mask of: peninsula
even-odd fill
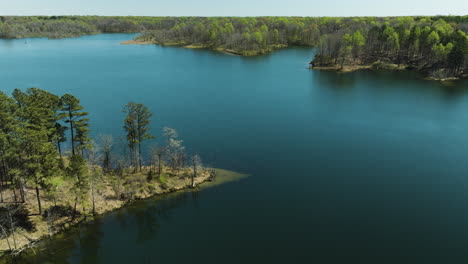
[[[202,165],[201,157],[196,153],[188,154],[175,129],[165,127],[161,136],[163,140],[145,150],[145,143],[155,136],[149,131],[152,114],[145,105],[131,102],[123,107],[124,116],[123,125],[126,141],[123,146],[119,146],[111,135],[100,135],[93,138],[90,134],[90,121],[79,99],[70,94],[59,96],[37,88],[31,88],[24,91],[16,89],[11,97],[0,91],[0,183],[0,252],[5,256],[16,256],[42,239],[50,237],[80,223],[91,221],[97,216],[121,207],[133,201],[185,189],[196,190],[201,183],[208,182],[203,188],[239,179],[246,175]]]

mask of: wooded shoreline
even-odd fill
[[[55,224],[61,227],[51,232],[46,226],[50,224],[47,220],[35,215],[33,221],[37,229],[36,232],[24,234],[20,233],[16,234],[16,242],[17,249],[12,252],[4,240],[0,245],[0,263],[10,260],[26,252],[31,250],[44,240],[49,239],[53,239],[58,235],[74,227],[92,222],[97,217],[102,217],[107,214],[116,210],[124,208],[134,202],[139,200],[154,199],[157,197],[182,191],[197,191],[230,182],[239,180],[248,176],[247,175],[221,169],[204,169],[195,180],[196,189],[194,189],[189,178],[173,180],[169,179],[166,186],[162,188],[161,182],[156,182],[152,184],[160,185],[138,194],[134,199],[126,201],[111,197],[107,197],[105,203],[99,203],[96,214],[92,216],[81,215],[72,221],[68,221],[64,219],[57,219]],[[33,209],[35,205],[30,203],[27,206]],[[109,192],[110,186],[106,186]]]
[[[125,45],[151,45],[151,44],[155,45],[166,46],[179,47],[189,49],[206,49],[220,52],[225,53],[230,55],[243,56],[255,56],[264,55],[272,52],[276,50],[289,47],[286,45],[277,45],[268,49],[259,51],[255,50],[249,50],[241,51],[230,49],[219,47],[214,47],[213,45],[205,44],[191,44],[183,42],[160,42],[156,41],[140,40],[137,37],[136,39],[124,41],[120,42],[120,44]]]
[[[241,56],[255,56],[269,53],[282,48],[293,46],[306,46],[319,48],[313,62],[314,69],[335,68],[341,69],[362,68],[379,63],[383,65],[405,65],[414,70],[425,74],[428,78],[440,80],[466,77],[468,66],[468,16],[422,16],[400,17],[130,17],[66,16],[44,16],[28,17],[0,16],[0,38],[17,38],[35,36],[55,38],[104,33],[131,33],[142,32],[132,41],[128,41],[122,44],[159,44],[165,46],[182,46],[188,48],[204,48]],[[379,69],[393,70],[385,67]]]
[[[15,88],[11,97],[0,91],[0,250],[15,256],[42,238],[53,235],[79,223],[120,207],[132,201],[187,188],[196,188],[200,183],[216,179],[220,172],[229,179],[242,175],[231,172],[213,169],[213,166],[204,166],[198,153],[188,154],[175,128],[164,127],[160,140],[148,146],[148,141],[155,138],[155,131],[150,130],[153,113],[143,104],[130,102],[122,107],[123,135],[116,148],[112,135],[98,135],[93,138],[90,134],[91,128],[89,113],[85,112],[80,100],[71,94],[57,95],[38,88],[30,88],[23,91]]]
[[[324,66],[314,66],[311,62],[309,69],[314,70],[335,72],[342,73],[349,73],[366,70],[370,70],[393,71],[416,71],[411,66],[405,65],[388,64],[388,63],[383,64],[379,63],[376,63],[364,65],[346,65],[340,66],[342,65]],[[425,77],[426,80],[445,82],[455,81],[468,78],[468,74],[464,74],[457,77]]]

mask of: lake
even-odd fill
[[[464,263],[468,257],[468,81],[442,83],[424,80],[414,72],[382,72],[364,71],[346,74],[307,70],[315,50],[306,48],[289,48],[260,57],[239,57],[211,51],[149,45],[119,45],[121,41],[132,39],[135,34],[103,34],[69,39],[50,40],[42,38],[10,40],[0,40],[0,89],[9,94],[16,88],[38,87],[58,94],[71,93],[77,96],[90,114],[93,135],[112,134],[117,138],[123,135],[123,105],[130,101],[146,104],[154,114],[152,132],[160,138],[163,126],[176,128],[190,153],[199,152],[205,164],[249,174],[249,178],[193,193],[181,193],[141,202],[101,217],[92,224],[65,233],[37,248],[37,255],[24,258],[19,263]]]

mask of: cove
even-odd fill
[[[24,263],[302,263],[453,263],[468,259],[468,180],[466,175],[468,150],[468,82],[441,83],[423,80],[417,73],[365,71],[343,74],[307,70],[308,64],[314,54],[314,49],[290,48],[259,57],[238,57],[206,50],[196,50],[150,45],[119,45],[121,41],[132,39],[134,34],[103,34],[70,39],[49,40],[45,39],[0,40],[0,89],[8,94],[15,88],[37,87],[59,94],[71,92],[78,97],[89,112],[94,133],[122,135],[122,106],[129,101],[143,102],[155,113],[153,130],[157,136],[164,125],[177,129],[189,150],[199,152],[205,163],[251,175],[245,179],[177,197],[144,202],[108,215],[78,232],[70,232],[51,241],[52,245],[39,248],[38,252],[57,251],[62,246],[61,254],[30,256]]]

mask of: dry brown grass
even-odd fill
[[[131,40],[127,40],[129,41],[124,41],[120,42],[120,44],[125,45],[132,45],[134,44],[141,45],[156,44],[152,41],[145,41]]]
[[[122,188],[123,192],[133,189],[133,198],[122,199],[116,192],[113,187],[111,176],[104,176],[97,186],[95,193],[95,209],[97,216],[122,207],[131,200],[144,199],[154,196],[189,188],[191,184],[191,175],[194,171],[190,168],[174,171],[170,169],[165,169],[160,178],[155,174],[150,182],[147,179],[149,168],[144,168],[142,172],[134,173],[125,173],[121,183],[126,186]],[[16,245],[18,249],[26,246],[32,242],[40,240],[54,234],[50,233],[50,226],[44,218],[38,214],[38,208],[36,194],[33,188],[29,187],[25,189],[26,206],[30,213],[29,219],[35,226],[35,230],[31,232],[20,230],[15,231]],[[207,183],[211,179],[209,170],[204,169],[198,172],[198,176],[195,179],[196,186],[207,181],[200,188],[207,188],[227,182],[240,179],[246,176],[241,174],[225,170],[217,169],[215,181]],[[90,221],[94,218],[91,213],[91,194],[90,192],[89,199],[85,204],[86,210],[84,212],[82,203],[77,206],[78,215],[74,220],[69,217],[63,217],[54,222],[54,227],[61,227],[55,229],[52,233],[57,233],[82,222],[86,221]],[[70,184],[66,183],[61,188],[61,193],[56,200],[57,205],[72,206],[74,202],[75,198],[73,194],[70,190]],[[41,191],[41,200],[43,211],[56,203],[48,197],[45,192]],[[13,202],[13,194],[11,190],[4,190],[3,194],[6,202]],[[6,239],[0,239],[0,252],[7,252],[9,249],[8,244]],[[8,240],[13,248],[13,239],[11,235]]]

